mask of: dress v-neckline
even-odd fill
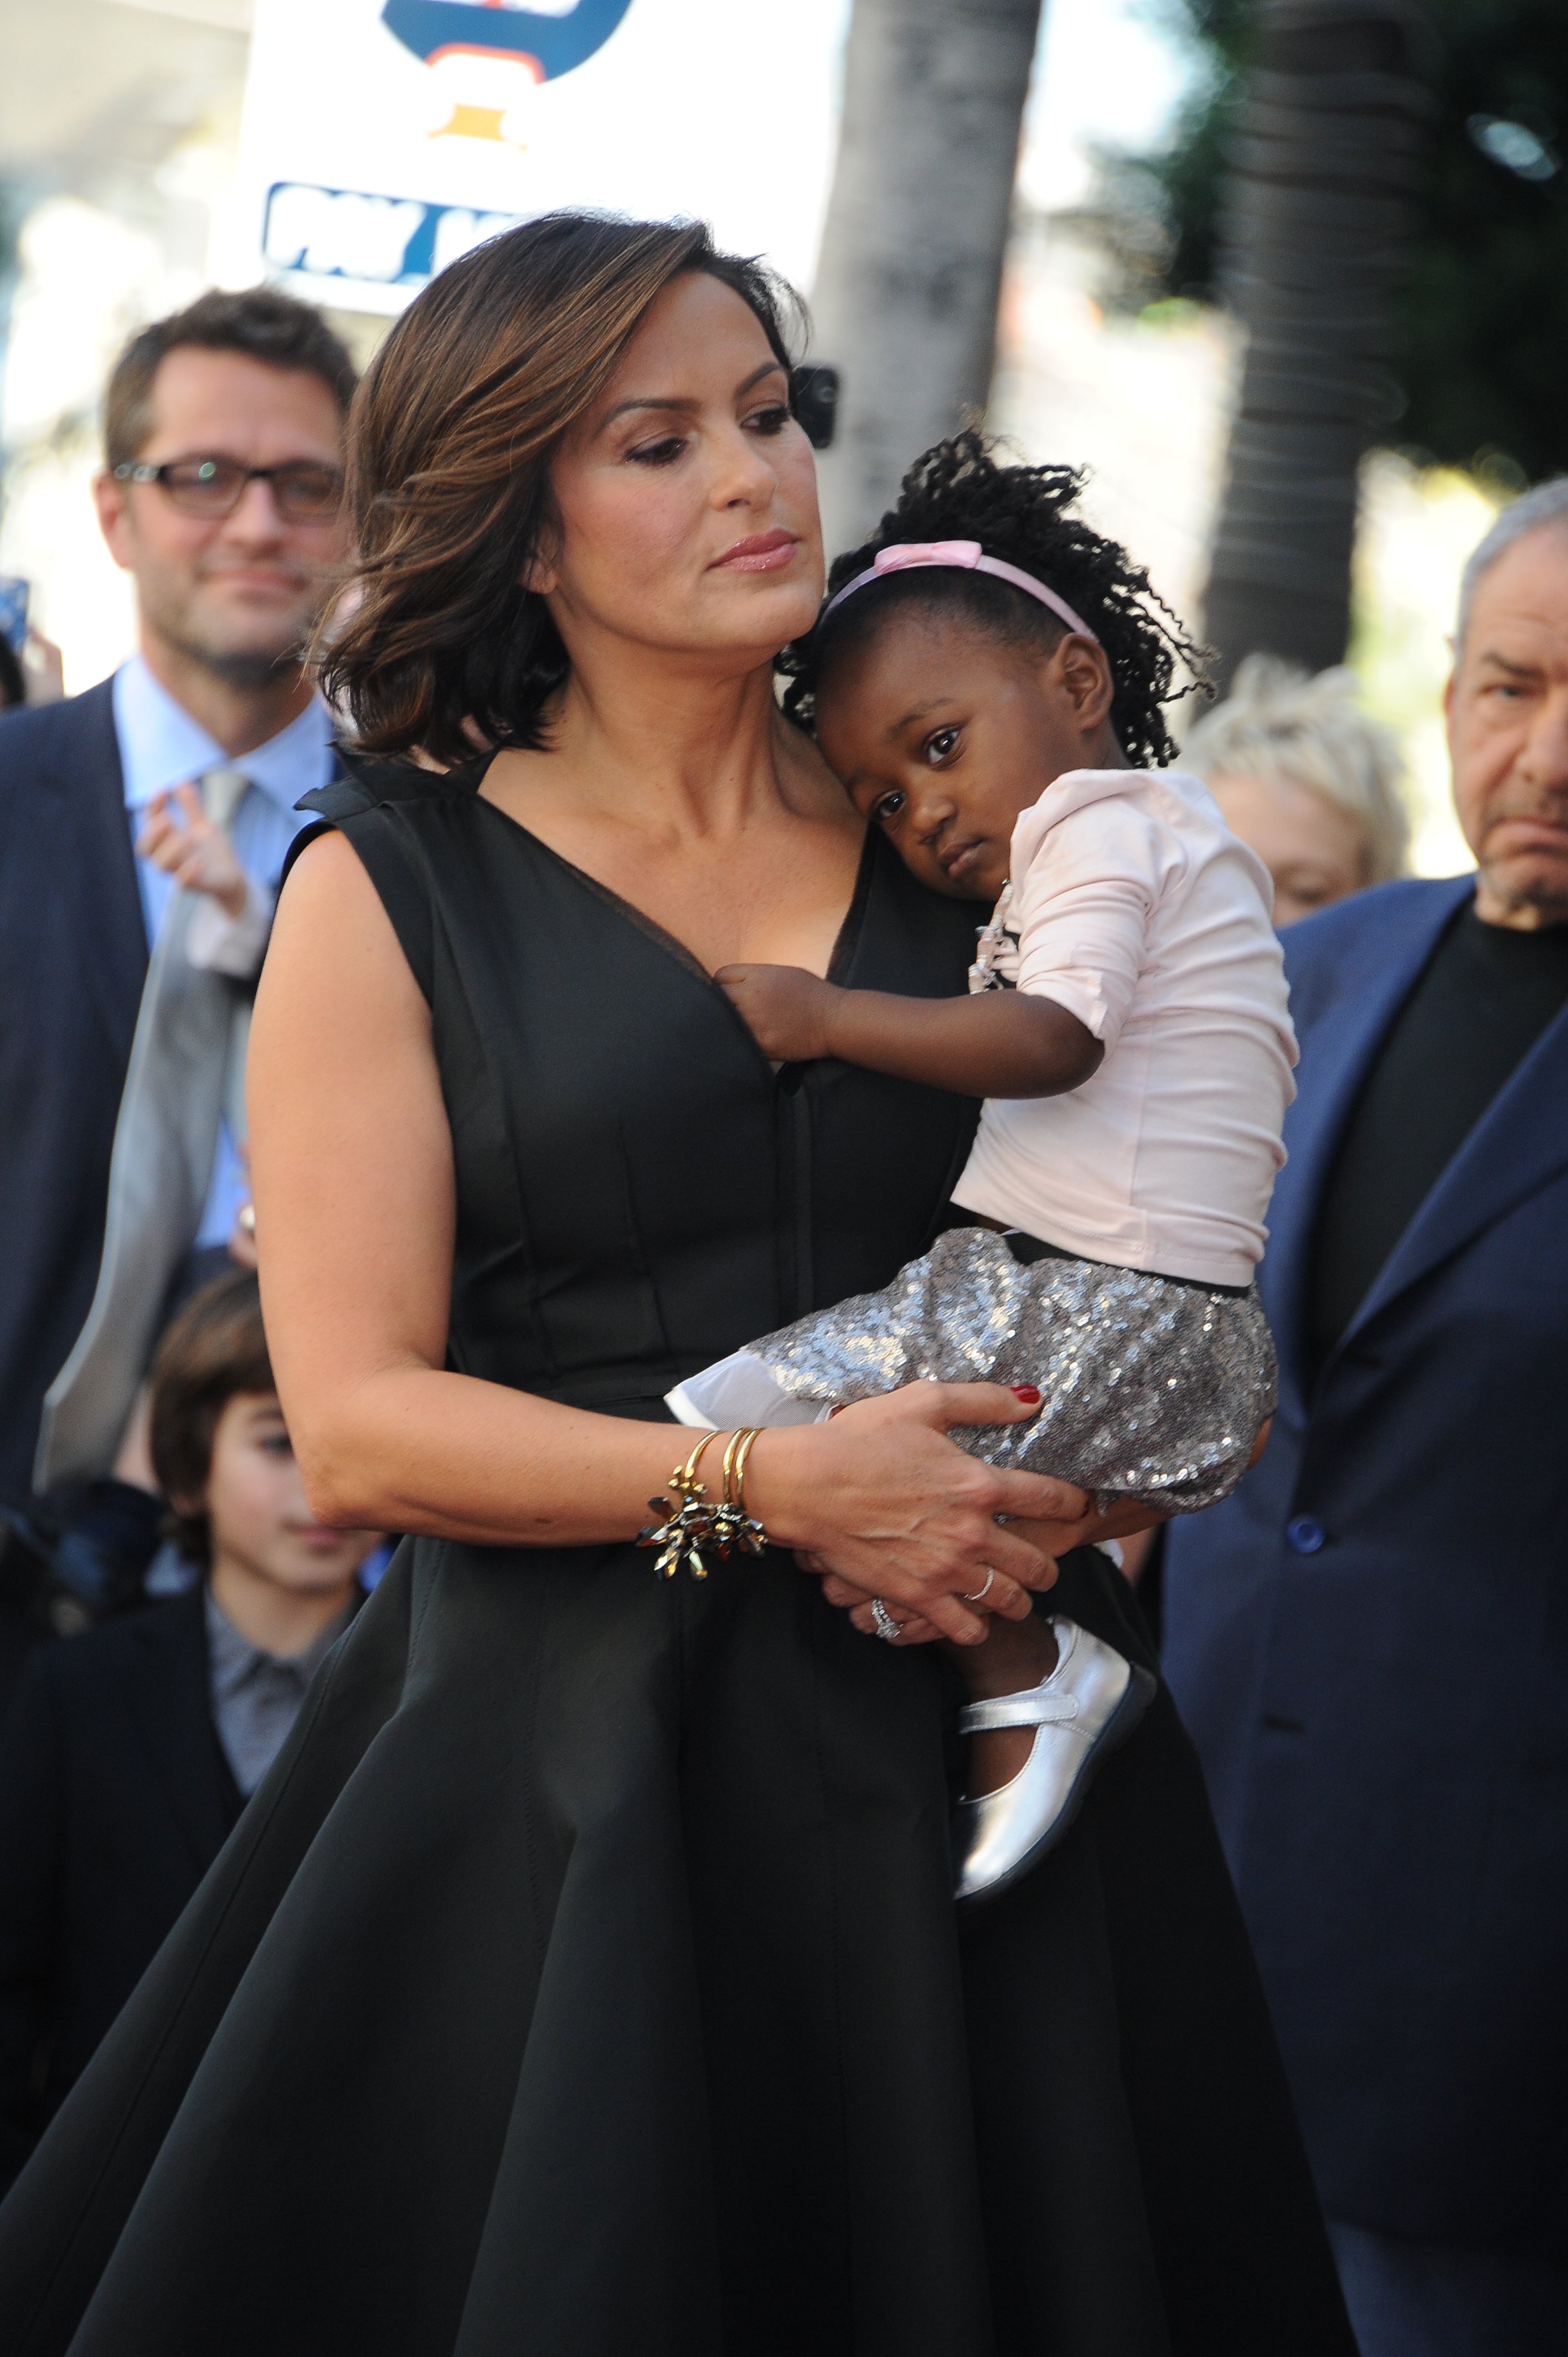
[[[615,912],[730,1005],[714,974],[689,946],[650,915],[559,851],[521,821],[481,793],[484,771],[478,772],[473,790],[475,798],[595,898]],[[875,860],[875,830],[865,828],[852,895],[833,942],[824,980],[841,984],[853,962],[869,896]]]

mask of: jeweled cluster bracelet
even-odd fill
[[[668,1496],[651,1499],[649,1505],[664,1519],[641,1530],[636,1543],[639,1547],[659,1548],[655,1569],[661,1577],[672,1577],[683,1558],[691,1577],[701,1581],[708,1577],[707,1548],[722,1562],[736,1553],[761,1555],[769,1542],[764,1525],[746,1510],[744,1485],[747,1462],[761,1427],[746,1427],[732,1434],[725,1449],[721,1469],[723,1498],[711,1501],[698,1470],[703,1453],[719,1435],[706,1432],[670,1478],[670,1487],[681,1502],[677,1507]]]

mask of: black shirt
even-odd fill
[[[1568,925],[1525,932],[1483,922],[1468,901],[1449,925],[1381,1044],[1349,1118],[1324,1195],[1316,1235],[1311,1305],[1313,1362],[1319,1366],[1348,1326],[1421,1203],[1511,1073],[1568,1000]]]

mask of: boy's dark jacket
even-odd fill
[[[0,2192],[9,2184],[222,1846],[243,1805],[210,1717],[203,1591],[199,1589],[37,1652],[0,1728]]]

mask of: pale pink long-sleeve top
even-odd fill
[[[995,964],[1021,990],[1055,999],[1103,1043],[1104,1060],[1088,1082],[1058,1097],[988,1101],[954,1200],[960,1206],[1090,1258],[1214,1285],[1247,1286],[1266,1242],[1265,1211],[1283,1154],[1280,1135],[1297,1057],[1278,943],[1271,923],[1272,883],[1260,859],[1230,833],[1205,786],[1179,771],[1067,772],[1017,822],[1012,843],[1009,894],[999,918],[1008,932]]]

